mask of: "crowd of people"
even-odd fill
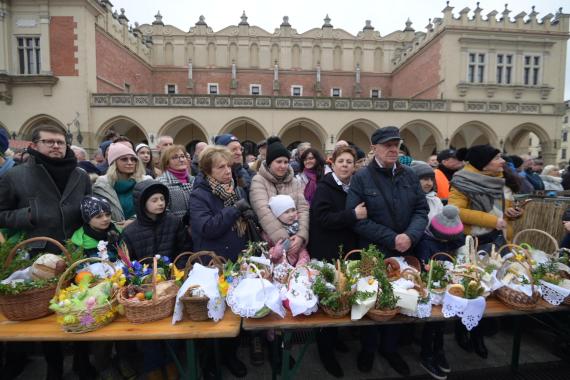
[[[425,264],[435,252],[453,252],[464,244],[464,234],[476,235],[482,248],[500,245],[511,237],[511,221],[521,217],[524,210],[514,202],[514,195],[537,190],[560,191],[570,184],[570,173],[560,174],[556,167],[526,156],[506,155],[490,145],[473,146],[467,149],[446,149],[430,157],[426,162],[414,160],[403,146],[398,127],[382,127],[372,134],[370,153],[345,141],[338,141],[329,158],[308,143],[302,143],[291,153],[276,136],[258,143],[259,155],[245,155],[239,139],[230,134],[217,135],[212,144],[197,143],[192,156],[169,136],[160,136],[155,152],[145,142],[133,142],[124,136],[108,135],[91,162],[83,148],[67,145],[65,133],[53,126],[41,125],[34,130],[31,145],[16,160],[5,154],[9,137],[0,130],[0,225],[5,236],[22,233],[27,237],[46,236],[63,242],[69,239],[89,256],[96,256],[98,243],[108,242],[110,260],[116,259],[115,242],[124,241],[132,258],[140,259],[158,254],[173,258],[183,251],[208,250],[235,261],[250,239],[264,239],[272,249],[271,259],[294,266],[306,264],[310,259],[335,259],[340,253],[374,244],[387,256],[415,255]],[[401,329],[399,325],[360,327],[361,349],[357,356],[357,368],[364,373],[371,371],[377,351],[401,375],[409,375],[409,366],[398,352]],[[435,379],[445,379],[451,369],[445,355],[442,323],[426,323],[422,334],[420,364]],[[319,357],[327,373],[342,378],[344,371],[334,352],[347,352],[347,347],[336,329],[319,330],[317,341]],[[456,340],[460,347],[486,359],[487,351],[483,337],[484,324],[468,333],[459,323],[456,328]],[[236,355],[240,339],[225,339],[221,344],[225,365],[235,377],[247,376],[247,367]],[[53,344],[44,344],[49,378],[62,378],[62,350]],[[250,337],[251,364],[258,365],[264,362],[262,335]],[[37,242],[31,245],[32,253],[58,250],[47,243]],[[78,370],[91,369],[88,356],[77,355]],[[18,363],[13,356],[7,363]],[[8,347],[6,357],[14,353]]]

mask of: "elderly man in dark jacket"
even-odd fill
[[[410,254],[413,247],[421,238],[427,225],[429,208],[417,177],[411,168],[398,164],[398,151],[401,140],[398,128],[390,126],[376,130],[371,139],[375,156],[367,168],[360,171],[353,176],[346,204],[346,209],[352,209],[363,201],[368,211],[368,218],[357,222],[354,229],[359,236],[361,248],[373,243],[387,256]],[[358,358],[358,367],[363,373],[371,370],[379,332],[382,334],[381,352],[391,366],[399,373],[405,376],[409,375],[409,367],[396,351],[399,332],[398,326],[378,328],[372,327],[362,334],[362,342],[363,348]]]
[[[32,133],[32,143],[28,150],[30,157],[26,163],[12,168],[0,180],[0,227],[23,233],[29,238],[41,236],[46,236],[62,242],[71,237],[76,229],[82,226],[80,203],[83,197],[91,193],[91,186],[89,176],[84,170],[77,167],[77,160],[72,150],[67,146],[66,137],[62,130],[54,126],[40,125]],[[60,378],[63,373],[63,357],[61,347],[58,343],[46,343],[42,345],[47,363],[47,378]],[[75,346],[76,354],[73,367],[78,369],[80,378],[91,372],[92,368],[88,363],[88,356],[80,346]],[[25,353],[19,353],[13,358],[14,351],[9,347],[6,357],[7,366],[3,372],[19,371],[15,368],[26,361]],[[29,244],[32,254],[47,251],[59,253],[59,249],[51,244],[42,241]],[[81,350],[83,355],[78,354]]]

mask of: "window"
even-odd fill
[[[177,85],[173,84],[167,84],[165,87],[165,93],[168,94],[176,94],[177,92]]]
[[[131,92],[131,88],[130,84],[125,82],[124,85],[124,89],[126,93],[130,93]]]
[[[303,86],[302,86],[295,85],[291,86],[291,96],[302,96],[303,92]]]
[[[331,96],[334,97],[341,97],[342,95],[342,90],[339,88],[331,88]]]
[[[567,150],[568,149],[565,148],[561,149],[561,159],[565,159],[564,160],[568,157],[565,156],[567,156],[566,152],[567,154]]]
[[[567,131],[563,131],[562,134],[562,140],[563,142],[567,142],[568,140],[568,133]]]
[[[523,79],[524,85],[538,85],[539,83],[540,68],[541,62],[541,56],[531,55],[525,55],[523,60],[524,64],[523,75]]]
[[[497,76],[496,80],[497,84],[511,84],[512,80],[513,62],[513,54],[497,54]]]
[[[485,77],[484,73],[485,69],[486,57],[484,53],[469,53],[468,78],[467,78],[469,83],[484,83]]]
[[[260,95],[261,95],[261,85],[257,84],[251,84],[250,87],[250,95],[255,95],[253,96]]]
[[[40,73],[41,60],[40,59],[40,37],[17,37],[18,46],[19,74],[35,75]]]
[[[378,89],[371,89],[370,92],[370,97],[375,98],[380,98],[381,96],[381,91]]]
[[[208,94],[215,95],[219,94],[219,87],[217,83],[208,83]]]

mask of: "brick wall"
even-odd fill
[[[74,45],[77,38],[75,31],[77,24],[74,20],[73,16],[52,16],[49,27],[50,31],[50,58],[51,70],[55,76],[78,76],[79,74],[76,68],[77,60],[75,54],[77,51],[77,46]]]
[[[399,70],[393,75],[392,88],[392,97],[397,97],[407,98],[414,97],[418,99],[435,99],[439,97],[440,68],[441,52],[441,39],[439,39],[417,54]]]
[[[129,84],[131,93],[149,93],[153,91],[152,73],[149,67],[133,54],[126,48],[100,30],[96,30],[97,89],[98,92],[112,92],[110,93],[123,92],[117,86],[122,88],[125,82]]]

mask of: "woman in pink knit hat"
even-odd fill
[[[109,167],[106,175],[99,177],[96,181],[93,188],[93,193],[107,199],[111,205],[112,220],[120,226],[126,227],[135,217],[135,207],[133,201],[133,190],[136,183],[146,179],[151,179],[151,177],[145,174],[145,169],[143,164],[138,158],[136,154],[130,146],[122,143],[112,143],[108,149],[108,159]]]

